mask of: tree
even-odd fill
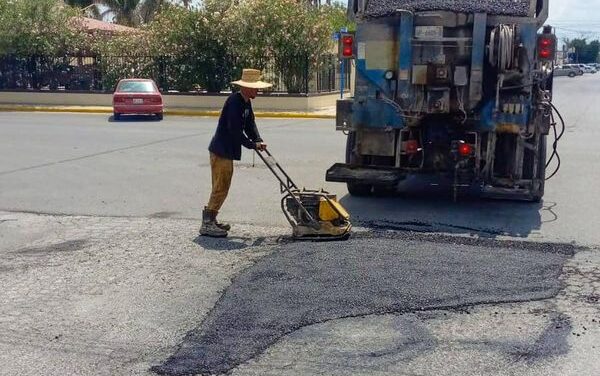
[[[180,7],[170,7],[161,13],[149,27],[150,36],[153,41],[153,54],[163,56],[170,56],[169,86],[181,91],[189,91],[199,86],[210,92],[218,92],[225,88],[232,80],[233,71],[236,69],[233,56],[233,37],[231,31],[235,26],[237,20],[232,17],[228,4],[220,0],[206,0],[200,8],[191,10]]]
[[[153,19],[160,8],[168,3],[166,0],[98,0],[97,2],[109,8],[102,16],[112,14],[116,23],[129,26],[137,26],[141,24],[149,23]]]
[[[64,3],[72,7],[76,8],[85,9],[85,12],[92,17],[97,19],[101,19],[102,17],[101,13],[99,9],[96,5],[97,1],[93,0],[64,0]]]
[[[73,7],[83,8],[88,7],[95,4],[95,1],[93,0],[64,0],[65,4],[66,4]]]
[[[244,65],[264,69],[267,62],[274,61],[274,70],[280,74],[284,87],[290,92],[300,92],[307,89],[306,85],[310,75],[316,67],[320,56],[324,54],[331,45],[331,29],[324,7],[315,7],[302,0],[254,0],[240,2],[240,6],[235,8],[237,22],[236,27],[231,33],[239,33],[235,39],[238,46],[236,48]]]
[[[598,61],[600,50],[600,41],[596,40],[589,43],[587,41],[585,38],[575,38],[577,39],[567,40],[566,41],[567,48],[571,48],[575,49],[575,54],[574,58],[576,63],[594,63]]]
[[[72,53],[83,46],[85,35],[81,30],[73,26],[73,19],[78,13],[71,8],[63,6],[55,0],[13,0],[9,2],[0,0],[0,54],[8,54],[25,56],[38,55],[44,55],[48,56],[67,53]]]

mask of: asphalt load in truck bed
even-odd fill
[[[465,13],[486,13],[495,15],[528,16],[531,4],[531,0],[370,0],[367,4],[365,15],[369,17],[379,17],[388,15],[395,12],[398,9],[402,9],[414,11],[420,11],[443,10]]]

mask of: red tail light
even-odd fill
[[[551,61],[555,59],[556,53],[556,36],[552,34],[543,34],[538,36],[538,57],[542,60]]]
[[[151,103],[159,104],[163,102],[162,101],[161,97],[155,96],[157,97],[151,97],[147,100]]]
[[[461,157],[468,157],[472,155],[473,153],[473,148],[470,144],[462,143],[458,146],[458,152]]]
[[[116,103],[125,103],[125,98],[123,97],[119,97],[115,96],[113,99],[113,102]]]
[[[412,155],[418,153],[419,151],[419,144],[417,140],[409,140],[402,143],[402,147],[406,154]]]
[[[350,33],[341,33],[340,38],[340,44],[339,49],[340,53],[340,57],[345,59],[354,58],[354,35]]]

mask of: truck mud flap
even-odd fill
[[[326,181],[332,182],[355,183],[373,185],[394,185],[398,183],[406,177],[403,172],[395,168],[390,168],[370,166],[356,166],[340,163],[336,163],[326,171]]]

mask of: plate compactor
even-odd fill
[[[352,225],[349,220],[349,214],[337,200],[336,196],[323,190],[314,190],[300,189],[283,169],[268,150],[260,151],[255,151],[280,183],[280,191],[283,195],[281,202],[282,211],[293,229],[293,238],[299,240],[332,240],[345,239],[349,237]]]

